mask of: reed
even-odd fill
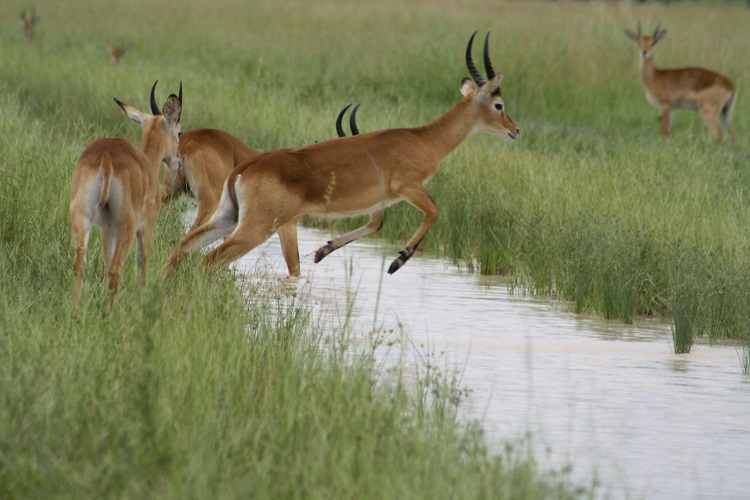
[[[182,232],[181,204],[167,206],[160,214],[149,279],[144,287],[127,271],[112,314],[103,317],[102,257],[98,238],[93,238],[80,315],[71,314],[72,258],[67,211],[70,176],[79,152],[94,136],[123,136],[137,143],[140,132],[123,118],[111,98],[142,105],[154,79],[171,88],[184,81],[183,129],[216,126],[263,150],[307,144],[334,136],[334,116],[347,102],[361,102],[360,130],[419,125],[438,117],[458,100],[465,44],[474,29],[489,29],[508,110],[521,129],[522,140],[511,146],[481,135],[470,139],[450,156],[428,187],[441,212],[421,247],[479,272],[508,274],[515,288],[572,302],[577,310],[631,321],[635,315],[681,315],[690,319],[694,334],[737,338],[747,329],[750,276],[746,155],[749,101],[742,98],[748,75],[745,12],[737,7],[565,2],[284,2],[161,2],[168,19],[154,20],[152,5],[142,0],[91,3],[35,1],[41,19],[33,45],[11,29],[0,34],[0,344],[0,496],[239,497],[574,497],[577,491],[557,475],[548,475],[525,452],[508,457],[488,449],[476,426],[464,427],[454,420],[456,397],[452,381],[425,373],[416,384],[401,373],[378,385],[366,357],[353,363],[320,344],[329,333],[310,320],[304,300],[279,314],[274,298],[254,289],[240,290],[232,273],[181,272],[165,284],[156,272]],[[728,74],[741,90],[733,121],[737,142],[719,147],[706,139],[698,116],[678,112],[670,145],[661,144],[654,112],[646,104],[638,81],[636,57],[622,30],[640,18],[644,24],[660,20],[671,31],[659,55],[661,64],[703,64]],[[381,237],[403,240],[415,230],[420,214],[402,204],[388,210]],[[128,40],[135,48],[114,67],[104,47],[113,40]],[[1,4],[0,18],[17,22],[17,6]],[[679,260],[681,273],[669,273]]]

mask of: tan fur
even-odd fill
[[[34,30],[35,26],[39,24],[41,18],[36,15],[35,11],[32,11],[31,15],[27,16],[25,12],[22,12],[20,19],[22,29],[27,40],[31,43],[34,39]]]
[[[116,100],[125,114],[144,127],[141,150],[123,138],[98,138],[87,146],[81,154],[74,170],[71,187],[70,214],[72,239],[75,250],[73,265],[74,278],[74,304],[77,310],[80,303],[83,278],[86,265],[86,252],[91,229],[95,226],[100,228],[106,265],[105,274],[110,291],[107,306],[109,310],[119,286],[121,267],[131,248],[133,241],[137,241],[137,264],[144,279],[152,244],[154,226],[161,200],[159,189],[158,174],[161,162],[175,162],[179,158],[178,141],[181,104],[176,96],[170,95],[164,106],[163,114],[156,116],[145,113]]]
[[[297,250],[297,222],[305,213],[335,216],[370,215],[369,224],[330,241],[316,252],[316,262],[342,246],[379,229],[384,209],[404,199],[425,214],[422,223],[388,271],[394,273],[412,256],[422,238],[437,216],[437,208],[423,185],[436,173],[443,158],[474,131],[485,131],[513,142],[518,136],[518,129],[504,110],[499,85],[502,76],[498,74],[479,89],[467,78],[460,87],[465,97],[442,117],[422,127],[389,129],[326,141],[295,149],[283,149],[265,153],[235,168],[227,179],[219,206],[210,221],[196,228],[186,235],[172,254],[165,268],[168,276],[189,253],[223,237],[225,241],[206,255],[203,262],[208,266],[228,264],[244,255],[275,233],[279,233],[289,273],[296,277],[300,272]]]
[[[668,139],[671,129],[673,110],[680,108],[697,110],[704,121],[711,136],[722,139],[725,134],[733,138],[729,125],[732,109],[736,99],[736,89],[728,78],[716,72],[704,68],[692,67],[669,69],[661,69],[656,67],[653,60],[653,46],[666,36],[666,31],[657,28],[652,35],[641,34],[639,25],[638,34],[626,31],[627,35],[639,45],[641,78],[648,102],[660,110],[661,118],[661,132],[664,139]]]
[[[183,134],[180,138],[180,153],[182,157],[182,168],[176,171],[167,171],[164,176],[163,185],[163,200],[165,201],[185,193],[191,193],[196,200],[198,212],[191,229],[205,223],[218,206],[223,184],[232,169],[261,153],[229,134],[216,129],[197,129]]]
[[[129,44],[121,46],[112,44],[107,44],[107,51],[110,53],[111,57],[110,61],[112,65],[118,64],[120,59],[128,52],[132,49],[132,44]]]

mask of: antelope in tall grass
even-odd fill
[[[290,275],[299,277],[300,269],[297,247],[297,223],[303,215],[345,216],[370,215],[366,225],[332,240],[317,250],[314,261],[318,262],[337,249],[380,228],[384,209],[404,199],[423,213],[425,218],[388,269],[389,274],[394,273],[408,261],[437,216],[437,207],[423,186],[437,171],[442,160],[473,132],[481,131],[496,135],[507,141],[515,141],[520,132],[506,112],[500,89],[502,75],[493,71],[488,52],[488,33],[484,46],[484,57],[487,79],[478,72],[471,59],[471,49],[476,31],[470,38],[466,51],[467,66],[477,85],[466,77],[459,88],[464,97],[445,114],[429,124],[414,128],[394,128],[325,141],[299,148],[275,150],[261,155],[235,168],[225,183],[219,207],[210,220],[184,236],[166,264],[165,269],[168,276],[188,254],[222,238],[227,238],[203,258],[206,266],[225,266],[244,255],[278,231],[281,240],[283,253]]]
[[[181,134],[180,139],[180,151],[182,158],[179,169],[173,171],[168,169],[164,173],[162,202],[166,202],[183,194],[189,194],[194,197],[197,207],[197,215],[192,225],[191,230],[206,222],[218,207],[224,182],[233,168],[262,153],[226,132],[214,129],[198,129]],[[345,136],[341,123],[344,114],[351,104],[340,112],[336,122],[336,129],[339,137]],[[357,104],[350,117],[350,126],[354,135],[359,134],[356,125]]]
[[[150,100],[152,114],[145,113],[114,98],[126,116],[143,127],[141,149],[123,138],[99,138],[90,143],[80,155],[72,177],[70,208],[72,240],[76,252],[73,263],[74,283],[74,306],[79,309],[83,278],[86,265],[86,252],[92,226],[100,227],[106,265],[105,274],[110,292],[106,305],[109,311],[119,286],[121,267],[135,240],[137,248],[137,265],[144,280],[152,245],[154,227],[161,202],[158,177],[161,162],[171,165],[179,161],[178,147],[182,104],[182,84],[178,96],[170,94],[161,111],[157,107],[154,95],[156,83],[153,84]]]
[[[206,222],[218,207],[224,182],[234,168],[261,153],[228,133],[214,129],[197,129],[181,134],[179,147],[182,158],[179,169],[166,171],[163,181],[163,200],[166,201],[183,193],[189,193],[195,198],[197,206],[197,215],[190,229],[192,229]]]
[[[128,52],[132,49],[133,45],[129,43],[125,45],[121,45],[107,44],[106,49],[110,53],[111,57],[110,61],[112,65],[118,64],[121,58]]]
[[[659,109],[661,114],[661,135],[666,141],[670,134],[674,109],[680,108],[698,110],[711,135],[720,139],[725,135],[733,136],[729,128],[732,111],[737,95],[734,85],[728,78],[716,72],[704,68],[692,67],[669,69],[660,69],[655,66],[653,58],[653,47],[666,36],[666,30],[660,30],[659,24],[651,35],[642,34],[640,22],[635,33],[625,30],[626,35],[640,46],[640,73],[648,102]]]
[[[26,12],[22,11],[20,18],[21,25],[26,39],[30,42],[34,40],[34,31],[35,27],[40,23],[41,18],[36,15],[35,10],[32,10],[31,14],[27,18]]]

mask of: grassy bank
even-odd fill
[[[376,51],[355,32],[383,10],[383,31],[397,33],[412,23],[410,11],[389,14],[390,5],[340,9],[332,4],[291,4],[288,17],[280,17],[275,2],[248,8],[240,2],[219,6],[193,2],[166,2],[156,18],[151,4],[139,1],[60,4],[42,1],[34,3],[41,20],[34,45],[25,42],[16,23],[22,6],[3,4],[0,11],[8,25],[0,36],[0,306],[0,496],[14,498],[64,497],[265,498],[314,497],[337,498],[525,498],[582,496],[563,476],[541,470],[523,442],[501,453],[487,449],[479,427],[456,421],[461,390],[448,378],[376,371],[368,351],[355,359],[341,354],[350,346],[328,341],[336,332],[323,331],[310,318],[304,294],[282,312],[274,294],[238,286],[231,273],[183,272],[165,284],[158,272],[182,229],[180,205],[168,206],[160,213],[150,275],[145,286],[135,280],[132,257],[126,264],[121,290],[111,315],[104,316],[103,262],[98,236],[92,239],[81,314],[71,314],[72,256],[67,210],[70,180],[75,160],[85,144],[95,137],[117,135],[140,141],[140,129],[123,117],[112,96],[145,110],[149,86],[157,79],[160,102],[183,81],[185,85],[183,128],[210,126],[226,129],[262,149],[306,143],[333,135],[333,120],[344,99],[362,95],[393,110],[381,119],[395,121],[433,113],[432,107],[420,111],[415,84],[404,71],[410,49],[397,57]],[[105,44],[131,42],[135,47],[116,68],[109,65]],[[446,100],[438,84],[427,101],[439,109]],[[454,91],[463,71],[458,64],[448,79]],[[431,61],[447,66],[448,62],[436,48]],[[348,41],[358,49],[342,50]]]
[[[474,136],[454,152],[428,187],[441,212],[420,249],[444,255],[474,271],[509,274],[517,289],[571,301],[576,309],[630,322],[636,315],[669,315],[681,329],[717,338],[746,336],[750,282],[748,221],[748,126],[747,8],[586,2],[350,2],[159,2],[128,0],[116,2],[34,2],[41,19],[35,44],[26,43],[17,24],[22,5],[1,5],[0,56],[0,438],[0,496],[319,497],[572,497],[562,478],[543,474],[528,455],[500,456],[485,449],[477,428],[463,429],[455,420],[455,401],[449,381],[409,384],[398,374],[376,385],[367,355],[352,364],[320,345],[325,336],[307,316],[303,299],[281,320],[272,297],[248,305],[230,274],[184,270],[165,284],[157,273],[182,230],[178,205],[168,206],[160,216],[149,282],[139,287],[128,263],[120,296],[112,316],[103,317],[102,261],[98,239],[93,241],[81,315],[71,315],[72,259],[67,213],[69,183],[76,157],[91,138],[110,134],[140,140],[140,129],[122,116],[112,97],[146,109],[148,89],[157,78],[159,101],[184,82],[183,128],[218,127],[263,150],[305,144],[333,136],[335,115],[348,102],[362,102],[358,121],[362,130],[422,124],[439,116],[458,100],[465,44],[473,30],[491,30],[494,67],[505,74],[503,89],[508,111],[521,129],[522,141],[509,145],[490,137]],[[730,76],[740,90],[733,123],[737,142],[719,146],[707,140],[697,114],[677,112],[672,142],[662,145],[655,111],[646,104],[638,79],[636,47],[622,33],[639,19],[647,29],[659,20],[669,31],[656,54],[658,65],[704,64]],[[420,215],[406,205],[388,210],[382,236],[405,240],[416,228]],[[108,63],[106,43],[133,43],[134,48],[115,68]]]

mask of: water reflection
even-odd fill
[[[507,287],[496,279],[462,275],[454,267],[419,254],[393,276],[385,273],[398,248],[358,241],[334,253],[318,264],[313,264],[312,253],[330,237],[317,231],[300,229],[303,279],[285,282],[287,287],[309,286],[317,317],[336,328],[352,325],[355,332],[380,331],[389,343],[397,343],[404,360],[412,360],[418,370],[425,355],[436,356],[444,366],[458,370],[471,395],[463,409],[466,417],[482,419],[488,440],[498,444],[530,432],[541,459],[558,468],[570,461],[575,477],[588,484],[594,470],[601,479],[603,496],[619,498],[746,498],[750,489],[750,386],[743,374],[735,347],[697,345],[690,354],[676,355],[672,352],[670,326],[656,321],[641,321],[628,325],[575,315],[546,302],[508,294]],[[276,238],[237,263],[244,272],[278,280],[287,273]],[[393,347],[383,347],[381,352],[392,357]]]

